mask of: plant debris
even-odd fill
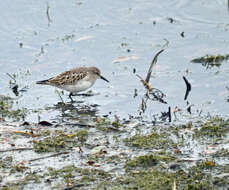
[[[223,61],[227,61],[229,58],[229,54],[224,55],[220,55],[221,54],[217,55],[206,55],[202,57],[196,58],[192,60],[191,61],[191,62],[196,63],[202,63],[202,65],[208,68],[214,67],[214,66],[218,67],[221,66],[221,65]]]

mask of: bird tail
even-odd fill
[[[38,81],[35,83],[38,84],[49,85],[50,84],[50,80],[54,78],[53,77],[46,80]]]
[[[36,84],[45,84],[43,85],[49,84],[49,79],[47,80],[37,81]]]

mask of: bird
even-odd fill
[[[108,80],[101,75],[101,71],[96,67],[78,67],[71,70],[66,71],[54,77],[50,78],[46,80],[37,81],[36,84],[47,85],[53,86],[67,91],[70,92],[69,97],[73,103],[73,101],[72,96],[76,93],[87,90],[88,89],[93,86],[96,80],[100,78],[101,79],[107,82],[109,82]]]

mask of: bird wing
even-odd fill
[[[69,71],[67,71],[60,74],[55,77],[52,78],[48,80],[48,83],[52,85],[69,85],[77,83],[77,81],[78,81],[86,77],[87,76],[87,72],[86,71],[82,71],[82,70],[77,72],[73,70]]]

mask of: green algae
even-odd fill
[[[28,114],[28,110],[26,108],[18,109],[14,109],[12,108],[13,104],[12,100],[11,99],[6,97],[7,98],[0,98],[0,114],[1,118],[7,118],[12,119],[17,121],[26,118],[24,117]]]
[[[1,183],[0,185],[0,189],[16,190],[23,189],[24,186],[31,183],[40,183],[41,181],[42,176],[38,174],[35,172],[31,172],[29,167],[25,166],[24,164],[16,163],[15,162],[12,157],[4,157],[6,158],[1,158],[0,163],[0,171],[2,174],[5,173],[9,175],[12,175],[20,177],[19,179],[12,181],[8,182],[6,181],[4,186],[1,186]],[[2,179],[3,179],[2,175],[1,178]]]
[[[100,181],[105,181],[106,179],[110,179],[111,175],[108,173],[102,170],[96,169],[90,168],[92,169],[86,168],[82,168],[76,167],[73,165],[69,165],[60,169],[48,168],[48,172],[50,173],[46,173],[45,176],[50,176],[54,178],[58,178],[56,177],[63,179],[66,185],[71,184],[71,186],[75,186],[83,184],[82,186],[86,186],[90,185],[99,180]],[[77,180],[75,179],[76,177],[77,179]]]
[[[109,131],[115,128],[118,128],[124,125],[117,119],[113,121],[110,118],[106,117],[97,117],[96,120],[97,128],[98,128],[103,131]],[[112,127],[114,128],[111,128]]]
[[[190,190],[207,190],[212,189],[217,190],[221,188],[213,184],[214,178],[209,174],[205,173],[198,167],[194,166],[194,167],[189,168],[187,172],[181,169],[175,172],[170,172],[162,168],[154,168],[150,170],[139,170],[132,172],[127,172],[126,176],[121,176],[117,178],[114,182],[107,182],[99,184],[95,189],[100,190],[104,189],[111,190],[119,189],[122,190],[126,189],[133,190],[172,190],[175,182],[177,189]],[[221,185],[226,182],[222,180]],[[220,181],[221,178],[216,180]]]
[[[124,139],[124,141],[126,144],[126,145],[139,148],[143,148],[147,149],[152,148],[156,149],[167,148],[171,147],[175,145],[171,139],[168,137],[171,136],[167,133],[159,133],[153,132],[147,135],[135,135],[129,138]]]
[[[180,154],[174,154],[173,149],[178,145],[174,142],[179,142],[180,147],[187,148],[181,144],[186,142],[182,138],[182,132],[187,133],[186,138],[206,137],[211,138],[215,136],[202,135],[201,128],[217,125],[226,130],[228,121],[219,117],[214,117],[207,121],[198,123],[190,122],[185,125],[163,126],[157,126],[158,131],[153,127],[152,132],[148,134],[138,134],[128,138],[121,135],[116,136],[117,140],[115,142],[118,148],[121,142],[125,142],[123,146],[133,152],[133,158],[129,159],[128,155],[121,151],[120,154],[109,155],[109,143],[106,147],[106,154],[102,153],[95,156],[88,155],[81,166],[69,165],[59,169],[49,168],[44,169],[40,175],[30,172],[30,169],[23,166],[17,165],[9,158],[8,163],[6,158],[0,160],[0,166],[2,166],[3,175],[2,179],[4,180],[4,171],[8,170],[11,175],[15,175],[19,177],[25,176],[14,183],[6,183],[6,188],[22,189],[28,184],[35,184],[39,185],[44,184],[50,188],[55,189],[92,189],[96,190],[133,189],[145,190],[158,189],[173,189],[175,182],[177,189],[191,190],[204,189],[224,190],[223,188],[228,186],[228,176],[213,176],[218,173],[228,173],[228,167],[220,167],[214,159],[215,154],[208,155],[208,160],[205,156],[201,161],[193,161],[194,167],[186,166],[190,164],[176,163],[180,156],[183,157],[182,150]],[[34,152],[45,152],[67,150],[70,152],[73,147],[79,146],[83,146],[89,137],[90,128],[84,129],[77,129],[72,132],[67,128],[59,130],[51,128],[40,128],[38,141],[34,141]],[[221,149],[217,154],[220,159],[227,157],[228,153],[227,149]],[[105,172],[102,168],[107,169],[107,164],[115,169]],[[109,120],[109,126],[103,123],[101,126],[109,128],[112,124]],[[175,170],[170,166],[171,164],[180,165]],[[227,133],[227,131],[219,130],[213,133]],[[116,176],[117,167],[123,171]],[[109,133],[114,140],[117,133]],[[98,133],[105,134],[96,128],[92,128]],[[143,151],[141,155],[135,153],[140,149]],[[152,149],[162,149],[159,151],[152,152]],[[199,132],[199,136],[195,136],[195,132]],[[92,159],[93,164],[88,163]],[[86,155],[83,151],[80,153]],[[35,147],[36,142],[38,147]],[[81,148],[84,152],[84,147]],[[221,137],[226,136],[222,134]]]
[[[175,173],[170,173],[166,171],[161,171],[157,169],[154,169],[150,171],[146,171],[142,170],[137,172],[132,172],[128,173],[128,175],[117,178],[116,181],[111,184],[107,183],[99,184],[101,185],[97,186],[97,190],[104,189],[112,190],[116,189],[125,190],[123,189],[136,190],[172,190],[175,181],[177,187],[180,189],[190,190],[199,189],[203,189],[203,190],[211,187],[207,181],[195,181],[195,179],[191,179],[192,177],[187,175],[187,174],[182,171],[179,171]],[[182,177],[185,180],[186,181],[181,181]],[[189,182],[185,185],[185,183],[183,182],[187,182],[187,181]]]
[[[123,125],[121,123],[117,121],[114,121],[110,124],[114,127],[119,127]]]
[[[191,62],[196,63],[202,63],[203,66],[211,67],[215,66],[218,67],[222,65],[220,64],[224,61],[228,60],[229,58],[229,54],[224,55],[220,55],[221,54],[217,55],[207,55],[191,60]]]
[[[68,133],[70,134],[65,133],[62,131],[56,131],[52,136],[48,136],[48,137],[41,139],[43,140],[33,141],[34,152],[48,152],[59,151],[62,149],[67,150],[65,149],[70,149],[76,145],[77,143],[78,142],[74,141],[74,137],[78,136],[77,135],[77,133]]]
[[[85,142],[87,140],[88,136],[88,131],[84,129],[77,131],[76,135],[79,141],[81,142]]]
[[[153,166],[155,166],[161,162],[159,161],[167,162],[171,161],[175,159],[173,156],[167,155],[160,155],[152,154],[148,154],[146,155],[135,157],[135,158],[131,160],[127,160],[125,166],[126,170],[128,170],[134,168],[141,167],[145,168],[149,168]]]
[[[6,187],[3,188],[8,188],[10,190],[19,189],[23,189],[24,186],[31,183],[36,184],[42,183],[41,182],[41,180],[42,176],[38,174],[31,172],[27,173],[26,173],[24,177],[21,179],[14,182],[10,182],[6,183]]]
[[[212,137],[222,137],[226,136],[229,131],[229,120],[224,120],[223,118],[217,117],[215,117],[210,120],[208,120],[201,125],[200,128],[198,128],[194,130],[195,134],[195,136],[199,137],[203,136]]]

